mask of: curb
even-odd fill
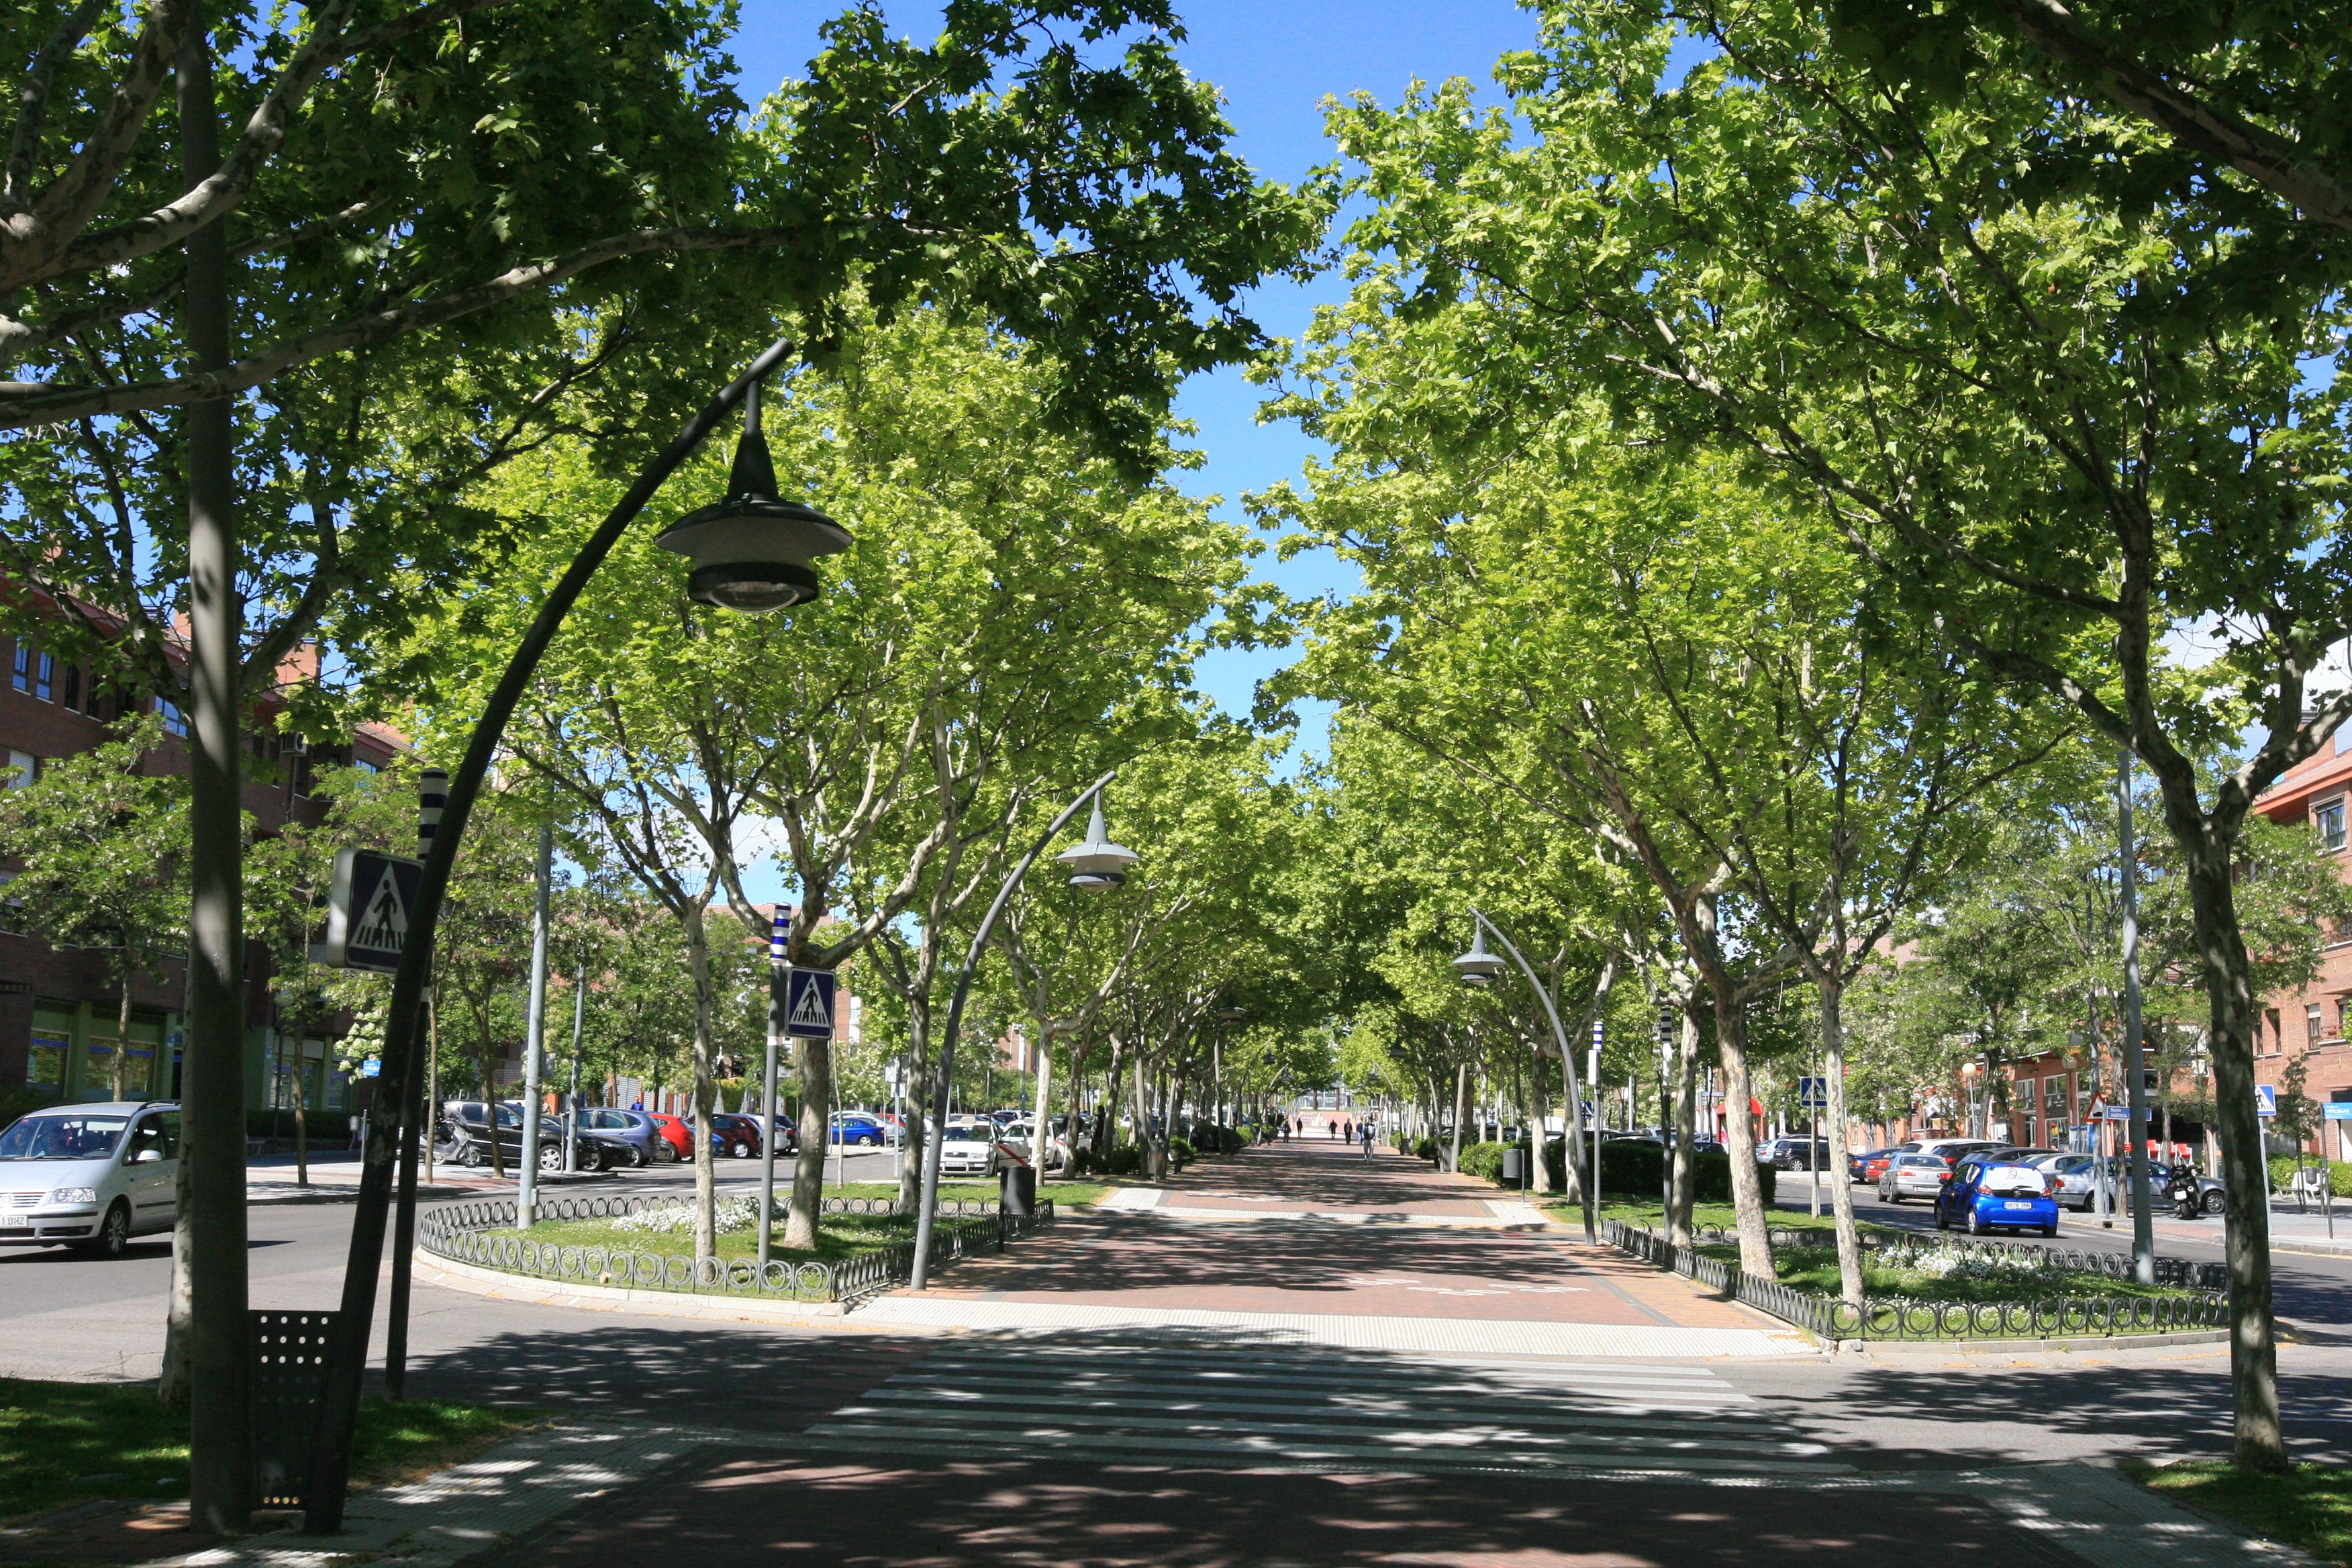
[[[695,1294],[549,1280],[509,1273],[426,1254],[420,1249],[414,1256],[414,1278],[418,1281],[490,1299],[535,1305],[714,1321],[750,1322],[810,1328],[850,1329],[847,1308],[842,1303],[783,1301],[719,1294]]]

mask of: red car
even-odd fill
[[[694,1152],[693,1131],[690,1123],[678,1117],[663,1113],[647,1112],[661,1136],[676,1149],[680,1160],[692,1160]]]
[[[1862,1163],[1862,1178],[1864,1183],[1874,1184],[1884,1175],[1887,1166],[1896,1155],[1896,1151],[1889,1150],[1874,1153],[1864,1158]]]

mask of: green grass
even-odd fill
[[[1664,1230],[1661,1205],[1610,1202],[1601,1205],[1601,1217]],[[1827,1213],[1818,1216],[1773,1209],[1766,1211],[1768,1226],[1783,1229],[1834,1232],[1834,1216]],[[1696,1227],[1717,1226],[1728,1232],[1737,1228],[1737,1210],[1727,1205],[1694,1205],[1692,1223]],[[1549,1211],[1569,1221],[1580,1223],[1580,1208],[1576,1205],[1559,1202],[1545,1205]],[[1859,1220],[1856,1226],[1861,1233],[1890,1236],[1908,1234],[1899,1228]]]
[[[2168,1499],[2221,1517],[2257,1535],[2299,1547],[2335,1563],[2352,1564],[2352,1468],[2305,1463],[2280,1475],[2244,1471],[2221,1460],[2157,1466],[2126,1465],[2126,1473]]]
[[[14,1519],[100,1497],[162,1502],[184,1497],[189,1462],[187,1411],[160,1405],[152,1387],[0,1379],[0,1519]],[[489,1408],[434,1400],[393,1403],[369,1398],[361,1408],[354,1454],[354,1484],[377,1485],[450,1466],[546,1417],[535,1411]]]
[[[818,1247],[814,1250],[788,1248],[783,1244],[784,1226],[776,1224],[772,1236],[771,1258],[793,1261],[838,1262],[914,1239],[914,1216],[887,1215],[825,1215],[821,1219]],[[530,1238],[541,1243],[614,1248],[662,1256],[693,1257],[694,1249],[691,1227],[667,1233],[622,1229],[612,1219],[562,1222],[542,1221],[530,1227]],[[723,1259],[757,1258],[757,1232],[747,1228],[716,1237],[716,1256]]]
[[[1053,1200],[1057,1209],[1095,1204],[1114,1188],[1112,1184],[1078,1180],[1048,1180],[1040,1182],[1037,1196]],[[996,1202],[1000,1194],[995,1183],[951,1183],[942,1180],[938,1195],[943,1202],[950,1200]],[[898,1188],[895,1183],[869,1182],[826,1185],[823,1194],[827,1197],[896,1197]]]
[[[2026,1302],[2063,1297],[2073,1299],[2132,1299],[2189,1297],[2197,1293],[2172,1287],[2142,1285],[2135,1280],[2092,1273],[2035,1271],[1978,1277],[1933,1275],[1865,1259],[1862,1269],[1867,1296],[1902,1296],[1925,1300],[1964,1302]],[[1840,1293],[1837,1255],[1832,1247],[1785,1247],[1775,1252],[1775,1268],[1780,1281],[1810,1293],[1830,1297]],[[1704,1254],[1737,1262],[1736,1245],[1698,1247]]]

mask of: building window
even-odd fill
[[[2347,1039],[2347,1025],[2352,1025],[2352,997],[2337,996],[2336,1003],[2336,1027],[2332,1037],[2338,1040]]]
[[[36,661],[34,695],[41,701],[54,700],[56,661],[54,655],[45,652],[37,655]]]
[[[38,759],[29,753],[11,749],[6,753],[6,762],[9,771],[5,785],[10,788],[23,788],[31,784],[37,775]]]
[[[2283,1020],[2279,1009],[2266,1009],[2269,1026],[2270,1054],[2276,1054],[2283,1049]]]
[[[2314,815],[2314,826],[2324,848],[2331,851],[2342,849],[2346,844],[2345,803],[2340,797],[2315,807]]]
[[[2063,1125],[2068,1116],[2067,1079],[2063,1074],[2048,1077],[2042,1080],[2044,1117],[2055,1125]]]
[[[68,665],[64,672],[62,705],[71,710],[81,710],[81,670],[78,665]]]
[[[163,726],[167,733],[184,740],[189,736],[189,729],[185,717],[176,705],[168,700],[158,697],[156,700],[156,711],[163,718]]]
[[[30,677],[32,656],[30,646],[21,638],[14,641],[13,685],[16,690],[29,692],[31,689]]]
[[[2316,1046],[2323,1037],[2322,1010],[2318,1004],[2308,1004],[2305,1008],[2306,1047]]]

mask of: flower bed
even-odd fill
[[[418,1217],[418,1247],[427,1254],[516,1275],[608,1287],[748,1297],[805,1302],[848,1302],[902,1283],[911,1276],[913,1240],[885,1238],[878,1245],[831,1257],[772,1257],[763,1269],[752,1255],[757,1236],[733,1236],[720,1256],[700,1258],[659,1246],[660,1226],[676,1223],[667,1212],[647,1222],[649,1245],[562,1237],[571,1226],[589,1226],[594,1235],[624,1235],[614,1228],[651,1210],[670,1210],[681,1205],[674,1197],[598,1197],[542,1199],[531,1232],[516,1230],[517,1205],[513,1199],[453,1204],[429,1210]],[[942,1204],[930,1254],[933,1268],[975,1253],[993,1250],[1055,1222],[1049,1199],[1031,1215],[1007,1215],[988,1204]],[[827,1199],[824,1214],[881,1218],[887,1209],[878,1199]],[[742,1199],[741,1230],[756,1230],[757,1199]]]

